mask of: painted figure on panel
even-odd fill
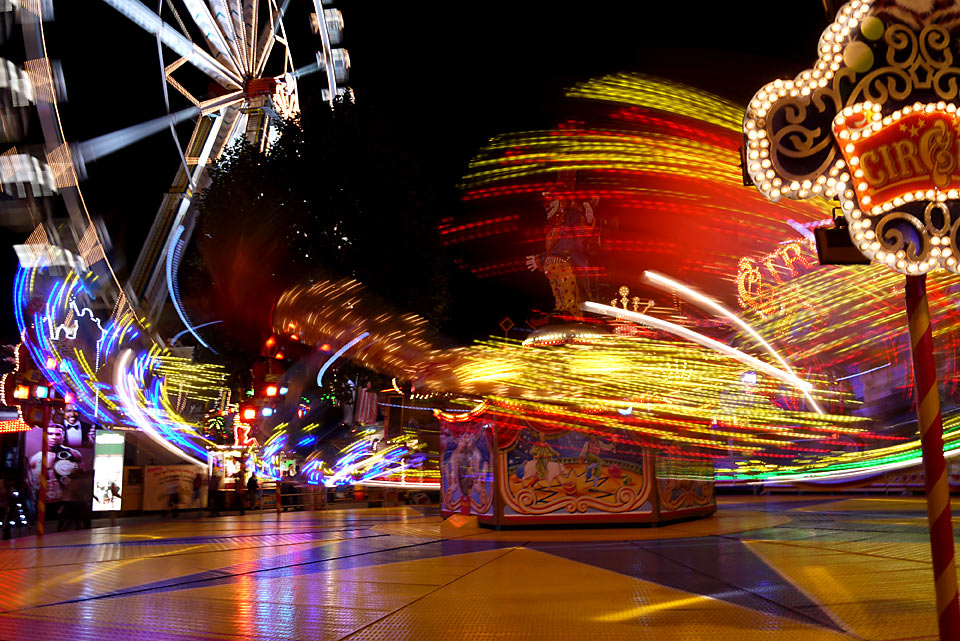
[[[547,476],[549,462],[556,461],[559,457],[559,453],[547,443],[543,435],[538,432],[537,434],[538,438],[530,448],[530,452],[533,457],[533,461],[536,472],[536,479],[545,479]]]
[[[584,481],[591,482],[595,488],[600,480],[599,468],[604,462],[601,456],[601,451],[608,451],[615,452],[615,445],[612,441],[608,443],[600,440],[597,434],[590,434],[587,441],[584,444],[580,452],[579,457],[581,463],[586,463],[586,473]]]

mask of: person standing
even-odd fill
[[[200,504],[200,492],[202,485],[202,476],[200,472],[197,472],[193,480],[193,488],[192,501],[195,502],[198,507],[202,507]]]
[[[247,491],[248,495],[247,497],[249,508],[253,509],[258,506],[259,484],[255,473],[251,475],[247,483]]]
[[[220,483],[221,479],[218,473],[214,472],[210,478],[208,486],[208,509],[210,517],[216,517],[221,515],[221,509],[220,502],[221,498],[220,487]]]
[[[108,489],[108,500],[111,505],[116,508],[109,511],[111,528],[116,525],[116,520],[117,512],[120,511],[122,503],[117,502],[122,500],[119,487],[115,480],[112,480]]]
[[[234,477],[234,492],[235,490],[234,501],[235,505],[239,510],[241,517],[246,513],[244,511],[245,507],[245,498],[243,494],[245,489],[244,480],[244,471],[242,466],[236,473]]]

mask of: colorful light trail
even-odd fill
[[[702,299],[662,282],[657,286],[740,329],[739,337],[710,320],[693,316],[676,302],[656,317],[688,327],[709,327],[708,336],[746,353],[759,344],[779,367],[815,384],[814,400],[829,414],[874,419],[863,424],[872,445],[836,442],[819,453],[805,452],[799,440],[792,455],[785,450],[747,457],[732,456],[719,464],[722,480],[804,479],[869,474],[920,463],[914,435],[900,416],[909,414],[912,395],[910,373],[903,360],[905,352],[900,281],[874,268],[820,267],[812,247],[812,229],[832,223],[832,204],[820,198],[771,204],[743,187],[737,150],[742,143],[743,108],[699,90],[645,76],[623,74],[584,82],[568,92],[568,97],[606,107],[606,113],[563,123],[554,129],[497,136],[475,159],[463,181],[465,200],[487,202],[498,214],[449,227],[450,242],[460,242],[467,268],[483,278],[520,272],[526,247],[542,242],[538,224],[526,224],[522,206],[535,210],[539,194],[553,185],[558,171],[577,170],[577,189],[571,198],[601,197],[600,216],[618,223],[601,234],[600,272],[608,282],[626,283],[635,291],[653,284],[637,278],[647,269],[663,272],[702,295]],[[960,280],[938,272],[928,277],[939,364],[950,407],[945,418],[948,449],[956,439],[958,394],[957,298],[960,293]],[[462,381],[473,394],[500,383],[503,397],[525,398],[508,384],[519,368],[491,363],[477,363]],[[513,235],[517,258],[497,255],[494,263],[484,264],[488,243],[511,244],[504,236]],[[803,400],[778,389],[767,397],[795,411]],[[645,406],[640,397],[617,408],[631,418]],[[702,369],[689,363],[676,369],[695,377],[706,376]],[[741,306],[742,318],[729,310]],[[585,397],[570,400],[590,405]]]

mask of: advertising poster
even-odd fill
[[[60,520],[69,519],[88,520],[87,509],[90,503],[93,490],[94,427],[82,422],[69,405],[64,413],[56,413],[46,428],[48,441],[46,498],[48,517],[57,516]],[[26,480],[34,496],[37,496],[42,465],[42,432],[40,428],[33,428],[25,434],[25,453],[27,460]]]
[[[93,511],[120,511],[121,503],[123,480],[124,445],[125,437],[123,433],[107,430],[97,430],[95,438],[94,464],[94,489],[92,507]]]
[[[174,466],[146,466],[144,474],[143,511],[198,508],[206,506],[208,484],[205,468],[196,465],[178,465]]]

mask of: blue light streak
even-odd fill
[[[179,258],[182,247],[182,243],[181,236],[184,231],[183,225],[179,225],[171,239],[166,259],[166,277],[171,300],[178,315],[186,328],[200,344],[214,353],[218,353],[208,343],[201,338],[192,324],[182,306],[174,277],[175,275],[174,262],[179,263]]]
[[[198,329],[212,325],[225,322],[222,320],[216,320],[193,326],[193,329]],[[176,341],[185,334],[191,331],[189,328],[178,333],[171,338],[171,343]]]
[[[889,367],[892,363],[888,363],[881,366],[875,367],[871,369],[835,379],[835,382],[839,382],[861,376]]]
[[[322,380],[325,373],[332,364],[335,361],[353,346],[365,338],[370,335],[369,331],[365,331],[335,352],[323,365],[319,371],[317,377],[317,383],[318,387],[322,387]]]

